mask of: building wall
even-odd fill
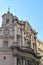
[[[4,52],[0,51],[0,65],[13,65],[13,57],[11,53],[12,52]]]
[[[42,58],[40,59],[41,63],[41,65],[43,65],[43,42],[42,42],[39,40],[37,40],[37,52],[41,54]]]

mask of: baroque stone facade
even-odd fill
[[[9,10],[8,12],[3,14],[2,17],[2,26],[0,28],[0,65],[39,65],[40,64],[40,60],[41,56],[37,53],[37,47],[36,42],[37,38],[36,34],[37,36],[37,32],[34,31],[36,30],[33,30],[29,23],[26,21],[21,21],[17,18],[19,17],[14,16],[12,13],[11,14]]]

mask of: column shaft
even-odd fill
[[[15,20],[14,23],[14,42],[17,42],[17,24]]]
[[[22,46],[24,46],[24,30],[22,25],[22,35],[21,33],[22,37]]]

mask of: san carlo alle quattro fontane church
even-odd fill
[[[36,42],[37,38],[37,32],[34,30],[33,29],[29,23],[30,22],[24,21],[22,19],[22,21],[18,19],[19,18],[11,13],[10,14],[10,10],[8,10],[6,14],[5,12],[2,16],[2,24],[0,28],[0,65],[40,65],[40,61],[41,55],[37,53],[37,46]]]

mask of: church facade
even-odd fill
[[[19,17],[14,16],[12,13],[11,14],[9,10],[8,12],[3,14],[2,17],[2,26],[0,28],[0,65],[39,65],[40,63],[40,58],[41,58],[40,54],[37,53],[37,46],[36,42],[37,38],[37,32],[34,30],[32,28],[28,22],[26,21],[21,21],[17,18]]]

